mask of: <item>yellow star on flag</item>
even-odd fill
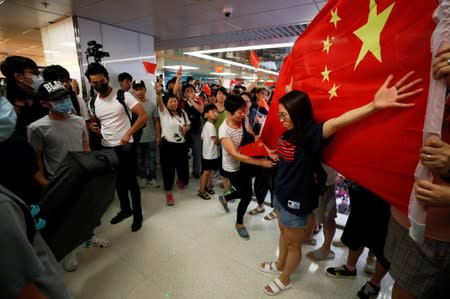
[[[328,70],[326,65],[325,68],[323,72],[321,72],[321,73],[323,77],[323,78],[322,82],[326,80],[327,81],[329,81],[329,75],[331,71]]]
[[[332,42],[331,44],[330,39],[328,35],[326,40],[322,40],[323,46],[323,51],[326,51],[328,55],[331,45],[332,47]]]
[[[331,98],[333,97],[337,97],[337,89],[341,86],[336,86],[336,84],[333,84],[333,86],[328,92],[328,94],[330,94],[329,100],[333,99]]]
[[[337,23],[342,20],[341,19],[338,15],[337,11],[338,11],[337,7],[335,11],[331,10],[331,16],[330,23],[333,23],[335,27],[336,29],[337,27]]]
[[[358,57],[354,68],[355,70],[358,65],[364,58],[370,51],[378,61],[382,63],[381,52],[380,39],[380,35],[395,4],[395,2],[379,14],[377,14],[377,5],[375,0],[370,0],[369,14],[367,23],[354,32],[354,33],[363,43]]]

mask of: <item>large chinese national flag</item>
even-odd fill
[[[338,132],[323,154],[323,159],[343,174],[378,194],[406,213],[411,191],[414,181],[414,171],[418,161],[418,155],[421,144],[431,61],[430,38],[435,25],[432,19],[432,13],[438,4],[438,0],[330,0],[296,42],[280,73],[276,92],[263,133],[263,140],[272,148],[282,131],[281,127],[277,124],[278,100],[284,93],[284,87],[293,77],[293,88],[307,92],[312,100],[316,121],[322,122],[373,100],[373,95],[389,74],[393,74],[397,80],[411,70],[416,70],[416,76],[423,78],[424,91],[412,100],[417,104],[412,108],[387,110],[371,116]]]

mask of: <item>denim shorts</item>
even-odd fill
[[[279,212],[279,219],[280,223],[289,228],[301,228],[305,227],[307,223],[308,215],[301,215],[301,216],[293,214],[288,211],[282,207],[278,200],[278,199],[274,194],[274,200],[273,205],[274,209],[278,210]]]

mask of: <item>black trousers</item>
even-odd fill
[[[189,181],[189,167],[188,154],[187,147],[185,143],[173,143],[166,140],[162,140],[160,146],[160,162],[163,176],[164,190],[167,191],[171,191],[174,183],[175,175],[175,171],[179,180],[185,185],[187,185]]]
[[[142,218],[141,194],[136,175],[136,149],[134,144],[130,144],[126,146],[121,146],[113,147],[116,153],[119,161],[119,171],[116,186],[116,190],[119,198],[121,211],[125,213],[132,213],[135,218]],[[131,210],[128,192],[130,192],[132,205],[132,209]]]
[[[251,175],[246,171],[242,169],[236,172],[228,172],[224,171],[224,176],[230,179],[231,185],[237,190],[229,194],[225,195],[227,201],[234,199],[240,198],[240,200],[237,211],[237,215],[236,224],[243,224],[243,219],[252,198],[252,188]]]

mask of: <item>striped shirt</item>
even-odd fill
[[[224,138],[230,138],[237,151],[238,151],[242,140],[243,134],[243,130],[241,126],[236,129],[229,126],[226,120],[222,124],[219,129],[219,140],[222,140]],[[237,172],[240,168],[240,162],[232,157],[222,146],[222,167],[225,171],[230,172]]]

